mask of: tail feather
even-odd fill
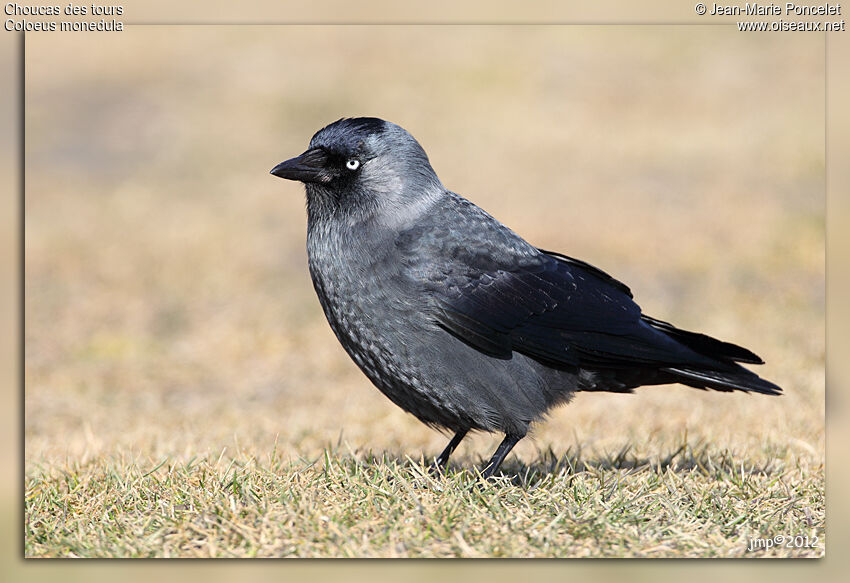
[[[724,391],[733,391],[737,390],[778,396],[783,390],[779,387],[736,363],[765,364],[758,355],[743,347],[716,339],[704,334],[681,330],[671,324],[643,315],[643,320],[657,330],[699,354],[716,361],[716,366],[682,365],[662,369],[674,376],[677,382],[697,388]]]
[[[746,392],[755,392],[768,395],[779,395],[783,391],[780,387],[739,366],[735,365],[738,370],[724,371],[701,369],[690,369],[682,367],[664,369],[676,376],[678,382],[697,388],[724,391],[731,391],[738,390]]]

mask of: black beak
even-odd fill
[[[334,175],[331,169],[327,167],[328,157],[322,148],[315,148],[306,151],[299,156],[280,163],[271,170],[271,174],[286,179],[300,181],[306,183],[326,183],[333,179]]]

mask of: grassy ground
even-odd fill
[[[509,476],[483,484],[472,471],[449,471],[447,476],[433,477],[421,462],[394,455],[326,450],[319,459],[283,462],[275,450],[261,460],[244,454],[211,456],[176,462],[167,458],[152,467],[135,459],[113,458],[54,467],[27,480],[27,547],[29,556],[118,557],[656,557],[822,556],[825,541],[822,467],[808,467],[787,451],[760,451],[764,463],[756,468],[740,461],[740,456],[705,445],[695,450],[684,440],[680,447],[651,460],[626,450],[599,457],[572,450],[556,456],[550,449],[526,463],[512,461],[505,469]],[[802,537],[796,541],[756,550],[753,539],[769,539],[789,533]]]
[[[824,552],[824,371],[823,39],[819,36],[747,36],[715,27],[402,27],[312,28],[137,27],[113,36],[44,35],[28,37],[26,242],[25,553],[33,556],[819,556]],[[478,203],[537,245],[588,260],[629,284],[646,313],[750,347],[768,361],[758,372],[786,388],[782,398],[702,392],[679,387],[646,388],[633,395],[585,394],[555,412],[506,461],[504,479],[477,488],[473,469],[495,449],[499,436],[473,435],[456,452],[447,477],[433,480],[422,469],[422,461],[439,453],[448,438],[424,427],[383,398],[348,360],[324,321],[306,274],[302,189],[267,175],[274,164],[303,150],[313,130],[352,113],[378,115],[405,125],[423,143],[444,183]],[[800,535],[818,538],[816,547],[747,551],[751,538]]]

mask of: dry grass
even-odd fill
[[[772,549],[767,555],[820,556],[824,541],[824,368],[823,39],[819,36],[747,36],[715,27],[327,27],[136,27],[114,36],[28,36],[26,246],[26,555],[31,556],[742,556],[749,536],[817,535],[818,549]],[[422,476],[419,459],[438,453],[446,440],[395,408],[371,387],[337,345],[318,308],[305,270],[303,192],[266,174],[275,163],[300,151],[320,124],[351,114],[378,115],[405,125],[422,141],[444,183],[471,198],[536,244],[589,260],[629,284],[647,313],[751,347],[769,362],[759,371],[787,389],[780,399],[710,393],[671,387],[647,388],[631,396],[586,393],[552,415],[507,461],[505,471],[519,476],[476,490],[469,469],[491,453],[498,438],[478,435],[463,444],[445,481]]]
[[[821,556],[824,547],[822,475],[818,468],[802,467],[792,452],[760,452],[767,461],[762,467],[745,466],[737,455],[703,446],[695,450],[685,443],[662,458],[646,459],[626,450],[599,458],[570,450],[558,457],[549,450],[527,464],[510,462],[505,470],[516,477],[482,485],[470,471],[450,472],[446,478],[433,478],[423,464],[385,453],[378,455],[326,450],[319,459],[283,462],[274,450],[262,461],[239,452],[227,459],[223,455],[178,462],[164,459],[151,468],[134,460],[115,458],[51,469],[27,482],[27,547],[29,556],[130,557],[649,557]],[[752,538],[770,538],[789,533],[808,538],[812,546],[752,549]]]

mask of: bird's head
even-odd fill
[[[307,152],[274,166],[270,173],[278,177],[304,182],[307,192],[308,214],[311,220],[333,216],[360,219],[374,217],[390,222],[400,223],[420,212],[445,191],[431,166],[425,152],[416,140],[401,127],[377,118],[342,118],[320,130],[312,138]]]

